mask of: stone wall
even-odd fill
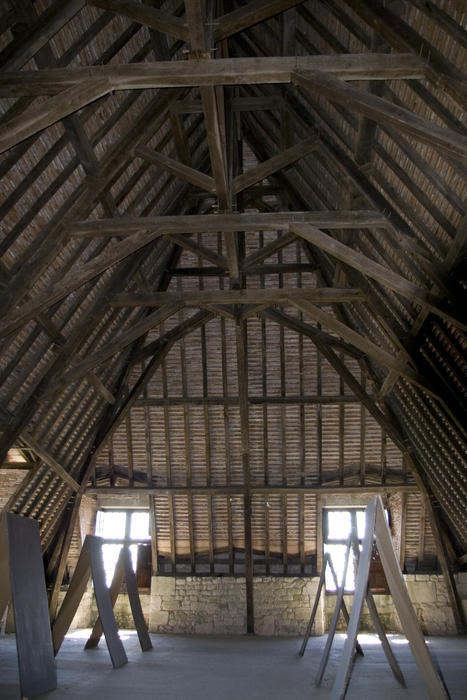
[[[279,578],[265,577],[254,579],[254,604],[255,632],[260,635],[277,636],[299,636],[304,634],[308,623],[318,587],[319,578]],[[324,596],[322,596],[317,612],[312,632],[313,635],[320,635],[324,633]]]
[[[150,616],[150,631],[195,634],[242,634],[246,633],[245,579],[229,577],[197,577],[177,578],[154,576],[152,580]],[[265,577],[254,579],[254,600],[255,632],[260,635],[300,635],[304,633],[316,593],[318,579]],[[323,605],[319,607],[313,634],[322,634],[324,629]]]
[[[245,579],[229,577],[196,577],[176,578],[154,575],[150,592],[140,592],[143,614],[151,632],[160,633],[210,634],[240,635],[246,633]],[[263,577],[254,579],[254,604],[255,630],[258,635],[273,636],[300,636],[304,634],[315,598],[319,578]],[[442,575],[405,575],[410,596],[424,633],[428,635],[448,635],[456,633],[454,621]],[[403,632],[390,595],[374,595],[375,600],[384,628],[389,632]],[[88,588],[70,628],[92,627],[97,617],[97,609],[92,589]],[[312,632],[313,636],[324,634],[329,627],[336,599],[335,594],[321,598]],[[132,629],[134,625],[127,595],[121,593],[116,602],[115,613],[119,629]],[[467,602],[467,573],[456,576],[460,596]],[[365,605],[360,629],[373,632],[373,626]],[[346,596],[345,600],[350,613],[353,596]],[[346,629],[341,615],[338,630]],[[6,631],[13,631],[9,624]],[[65,597],[62,591],[60,601]]]
[[[15,492],[28,473],[28,470],[10,469],[0,469],[0,482],[1,486],[0,491],[0,512],[10,498]]]
[[[417,574],[413,575],[404,575],[411,600],[421,626],[424,635],[447,635],[456,634],[455,622],[449,603],[444,578],[440,575]],[[390,595],[379,595],[375,594],[374,597],[380,618],[386,631],[391,632],[402,632],[401,624]],[[326,629],[328,629],[334,610],[336,595],[326,596],[325,611]],[[362,631],[374,631],[374,630],[366,604],[363,609],[361,627]],[[344,597],[349,613],[352,606],[353,595]],[[339,619],[338,630],[344,631],[346,627],[341,615]]]
[[[94,594],[90,586],[84,594],[80,604],[70,626],[70,630],[82,628],[92,628],[98,616],[97,606]],[[125,594],[119,594],[114,609],[115,618],[119,629],[134,629],[134,623],[128,596]],[[150,594],[140,592],[139,595],[146,624],[149,624]],[[59,597],[60,605],[65,595],[66,591],[61,591]]]
[[[244,634],[246,630],[245,595],[245,579],[229,577],[196,577],[176,578],[160,576],[152,576],[151,601],[149,617],[149,628],[151,632],[162,632],[196,634]]]

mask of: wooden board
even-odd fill
[[[109,591],[106,585],[102,554],[102,539],[98,537],[88,535],[89,545],[89,556],[96,601],[103,630],[109,652],[114,668],[117,668],[127,663],[128,659],[118,634],[117,626],[113,612]]]
[[[152,649],[152,644],[148,632],[142,611],[141,604],[138,592],[136,576],[132,566],[129,549],[125,547],[123,549],[123,561],[127,590],[131,609],[141,648],[144,652]]]
[[[16,639],[21,697],[32,697],[57,688],[57,679],[50,627],[45,580],[38,521],[7,513],[3,517],[0,526],[2,532],[0,542],[0,563],[2,567],[0,571],[0,606],[3,610],[11,594],[15,621]]]
[[[394,551],[381,497],[377,496],[367,505],[365,535],[357,573],[354,601],[351,613],[345,646],[331,694],[331,700],[342,700],[345,696],[352,668],[353,650],[360,621],[363,603],[367,596],[369,572],[374,536],[375,536],[383,567],[402,627],[407,638],[429,696],[433,700],[446,700],[449,696],[429,654],[419,623],[414,610]]]
[[[129,551],[127,547],[122,547],[115,569],[113,579],[110,588],[110,597],[112,608],[114,607],[116,601],[124,580],[125,580],[131,609],[141,648],[144,652],[152,648],[152,644],[148,632],[142,611],[137,585],[136,576],[133,570]],[[95,648],[98,644],[103,632],[102,624],[99,616],[94,626],[91,634],[85,646],[86,649]]]

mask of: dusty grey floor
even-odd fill
[[[80,630],[67,636],[57,657],[58,690],[40,696],[52,700],[79,700],[93,698],[119,700],[185,700],[307,700],[311,698],[328,698],[343,648],[345,635],[336,635],[321,689],[315,688],[313,681],[327,637],[311,637],[304,658],[297,656],[301,640],[296,638],[232,637],[198,637],[151,635],[154,648],[147,653],[141,653],[135,632],[119,631],[129,659],[128,665],[113,671],[105,643],[101,641],[98,649],[83,651],[86,631]],[[356,660],[346,698],[350,700],[383,700],[387,698],[393,700],[426,700],[429,696],[422,682],[405,637],[390,634],[390,642],[406,680],[407,688],[400,687],[392,675],[376,635],[362,634],[358,638],[366,655]],[[430,651],[444,678],[452,700],[467,699],[467,637],[427,638]],[[19,692],[15,639],[12,635],[0,636],[0,696],[2,700],[18,700]]]

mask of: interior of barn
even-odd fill
[[[380,495],[398,564],[424,636],[451,636],[444,658],[452,673],[451,697],[463,697],[456,664],[463,651],[467,607],[466,410],[466,217],[465,213],[467,12],[458,0],[69,0],[1,0],[0,5],[0,309],[0,509],[37,522],[52,629],[74,575],[86,535],[101,536],[106,582],[109,587],[122,546],[130,549],[144,619],[167,659],[175,635],[188,635],[174,652],[182,655],[193,640],[207,650],[212,634],[239,648],[255,639],[303,638],[315,599],[318,603],[309,645],[323,644],[332,623],[350,532],[363,546],[366,506]],[[377,548],[373,547],[368,580],[382,625],[388,634],[405,635]],[[98,614],[93,586],[88,583],[71,627],[72,637],[93,626]],[[113,608],[119,629],[135,629],[130,601],[124,585]],[[1,620],[0,647],[6,655],[14,627],[14,605],[8,605]],[[351,555],[342,594],[351,611],[357,567]],[[81,652],[72,657],[84,669],[97,659],[110,668],[105,651]],[[282,667],[271,645],[271,657],[285,679],[292,639],[287,639]],[[338,581],[327,570],[322,592],[316,597],[323,564],[333,560]],[[369,608],[362,609],[362,633],[375,631]],[[168,673],[166,697],[190,697],[186,689],[171,690]],[[253,692],[250,697],[274,697],[266,683]],[[89,694],[101,683],[100,670],[86,688]],[[370,688],[353,685],[355,697]],[[348,629],[341,615],[337,632]],[[315,697],[327,697],[326,683]]]

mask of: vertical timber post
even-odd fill
[[[244,483],[244,520],[245,556],[246,600],[247,624],[247,633],[254,633],[253,579],[252,538],[252,501],[250,483],[249,445],[249,418],[248,385],[247,336],[246,321],[238,319],[236,325],[237,365],[241,435],[242,462]]]

